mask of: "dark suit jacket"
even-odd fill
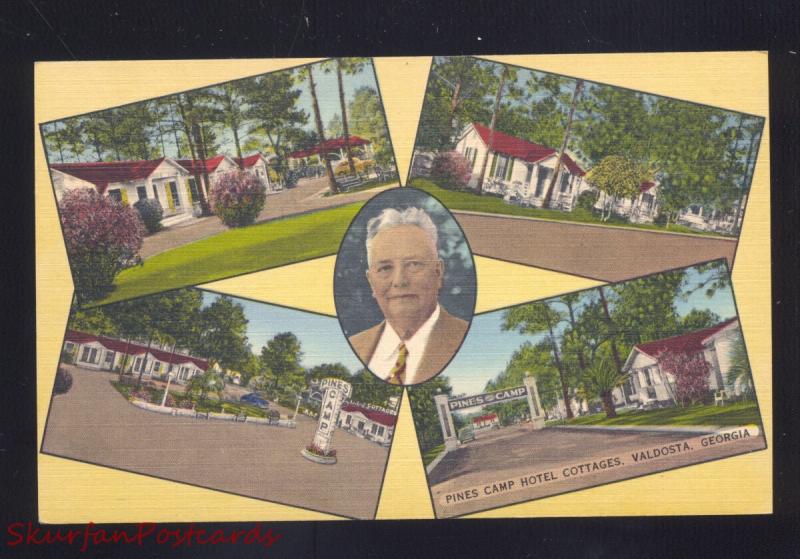
[[[417,370],[416,377],[422,379],[417,382],[423,382],[435,376],[446,366],[459,348],[465,336],[469,326],[468,322],[453,316],[440,305],[440,315],[433,327]],[[383,321],[378,325],[354,335],[349,338],[351,345],[363,363],[368,366],[387,322]]]

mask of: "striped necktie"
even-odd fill
[[[388,378],[388,383],[396,385],[402,385],[405,381],[406,363],[408,355],[408,350],[402,341],[398,349],[398,356],[395,364],[392,369]]]

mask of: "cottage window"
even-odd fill
[[[359,421],[357,425],[357,429],[360,431],[362,431],[364,430],[365,422],[363,421]]]
[[[498,159],[496,164],[494,176],[495,178],[504,179],[505,176],[508,169],[509,158],[503,155],[498,155]]]
[[[108,196],[114,200],[118,202],[122,202],[122,195],[120,190],[118,189],[111,189],[113,190],[108,190]]]
[[[109,364],[109,365],[113,362],[115,354],[115,353],[111,351],[107,351],[105,355],[105,363]]]
[[[641,205],[646,208],[648,209],[652,208],[653,201],[654,199],[653,195],[648,193],[644,193],[643,195],[642,193],[642,200]]]
[[[690,210],[693,215],[701,215],[701,210],[700,206],[696,205],[692,205],[691,207],[690,205]]]
[[[139,185],[141,186],[137,186],[137,192],[138,200],[143,200],[147,198],[147,194],[146,187],[143,185]]]
[[[377,426],[374,422],[371,426],[371,432],[372,434],[376,434],[377,432]]]
[[[378,436],[383,437],[385,432],[385,431],[384,427],[379,427],[377,432]]]
[[[142,363],[142,359],[141,357],[137,357],[135,360],[134,365],[134,371],[139,371],[141,367]]]
[[[71,353],[74,349],[74,344],[70,342],[66,342],[65,345],[65,351]]]
[[[93,348],[88,347],[84,347],[81,358],[81,361],[91,363],[94,361],[94,356],[97,350]]]
[[[161,363],[157,361],[156,360],[153,370],[156,372],[160,372],[161,368]]]
[[[153,197],[156,201],[160,202],[160,200],[158,194],[157,186],[154,182],[152,185]]]
[[[347,415],[345,423],[347,426],[351,425],[352,416],[351,415]]]
[[[649,368],[643,370],[645,377],[647,386],[651,386],[654,384],[653,381],[651,371]]]
[[[527,189],[527,185],[529,185],[531,181],[534,168],[534,166],[532,165],[527,165],[527,169],[525,181],[526,187],[526,191]]]

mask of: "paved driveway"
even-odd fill
[[[370,518],[374,517],[389,450],[339,430],[333,438],[340,462],[332,466],[317,465],[303,458],[299,451],[310,443],[316,428],[316,420],[298,415],[296,429],[168,416],[143,410],[128,403],[109,383],[117,375],[67,366],[73,374],[74,382],[70,391],[53,399],[44,437],[43,452],[152,476],[344,516]]]
[[[258,223],[278,218],[344,205],[369,199],[379,192],[399,185],[399,183],[351,193],[346,193],[333,196],[324,196],[328,191],[327,178],[301,179],[295,188],[287,189],[268,196],[265,207],[256,219]],[[164,251],[223,232],[228,229],[215,215],[185,222],[145,238],[139,255],[145,259]]]
[[[680,452],[656,459],[635,462],[630,453],[649,448],[662,447],[683,441],[694,441],[699,435],[683,433],[578,430],[551,428],[534,431],[529,424],[504,428],[462,446],[447,454],[428,477],[437,514],[441,517],[460,515],[620,480],[764,448],[765,444],[762,436],[741,440],[736,443],[703,447],[693,443],[691,452]],[[617,466],[587,474],[564,476],[564,468],[608,459],[618,457],[621,463]],[[482,493],[486,485],[510,479],[518,480],[516,490],[485,497]],[[523,489],[519,487],[519,477],[550,471],[556,479],[534,484]],[[464,491],[469,488],[477,488],[481,497],[446,504],[446,495]]]
[[[476,254],[605,281],[618,281],[719,258],[726,258],[731,266],[737,245],[737,240],[579,224],[473,214],[455,211],[455,217],[464,230],[472,250]]]

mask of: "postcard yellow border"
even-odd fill
[[[770,513],[772,509],[772,386],[769,158],[769,121],[767,117],[733,274],[734,287],[769,446],[768,450],[472,515],[476,517],[521,517]],[[225,60],[38,63],[35,68],[35,141],[37,408],[38,443],[42,440],[49,399],[71,297],[72,284],[37,125],[42,122],[310,62],[319,59],[282,59],[278,60]],[[328,515],[103,468],[39,454],[38,460],[39,518],[45,523],[81,523],[86,522],[308,520],[336,518]],[[768,66],[765,52],[719,53],[485,56],[489,59],[588,79],[768,117]],[[431,57],[374,59],[401,178],[407,175]],[[404,399],[378,510],[378,519],[434,518],[407,400]],[[269,294],[260,298],[328,313],[333,306],[331,282],[333,258],[322,259],[213,284],[215,288],[252,296],[258,285],[272,285]],[[479,311],[597,284],[589,280],[478,258]]]

